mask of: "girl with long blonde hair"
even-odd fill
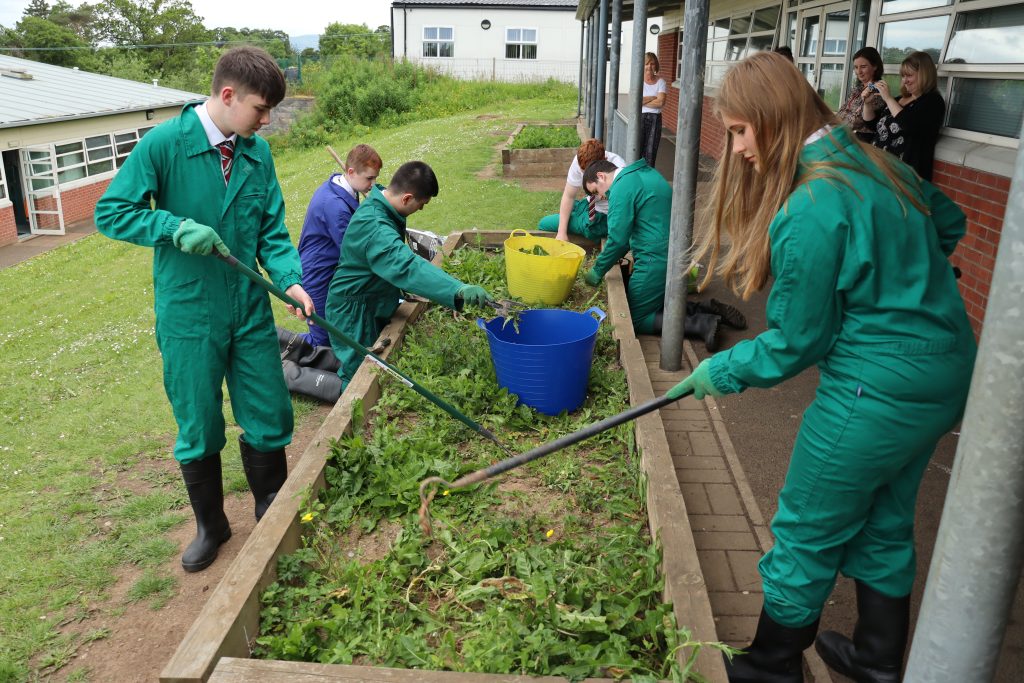
[[[856,581],[859,621],[852,640],[831,631],[818,636],[817,648],[829,666],[855,680],[898,682],[909,625],[909,597],[915,573],[913,531],[914,502],[922,474],[939,438],[959,420],[964,407],[977,346],[948,259],[965,230],[964,212],[902,162],[858,141],[838,120],[792,64],[777,53],[759,53],[737,64],[726,76],[715,102],[728,142],[714,182],[711,225],[696,252],[708,260],[708,278],[718,274],[745,299],[769,284],[765,332],[703,361],[670,395],[720,396],[754,387],[771,387],[816,364],[821,378],[815,399],[804,414],[772,527],[776,544],[760,561],[765,601],[755,637],[746,654],[728,663],[730,682],[801,683],[801,654],[815,639],[822,608],[840,572]]]

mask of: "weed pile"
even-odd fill
[[[261,658],[477,672],[564,676],[576,680],[591,676],[630,677],[635,681],[688,680],[674,659],[675,648],[695,645],[675,623],[670,605],[661,602],[660,553],[649,537],[641,481],[628,424],[476,488],[438,496],[433,505],[434,537],[424,537],[417,522],[418,482],[433,474],[451,480],[502,457],[493,446],[387,377],[367,427],[334,443],[321,496],[305,502],[303,548],[279,560],[277,581],[262,594],[261,628],[254,655]],[[599,331],[587,402],[576,414],[547,417],[520,405],[496,384],[485,337],[472,320],[435,307],[418,320],[403,346],[399,365],[522,451],[621,411],[628,403],[628,392],[608,325]],[[483,285],[497,297],[506,296],[503,258],[468,248],[457,251],[445,266],[458,277]],[[584,310],[585,290],[572,296],[566,307]]]

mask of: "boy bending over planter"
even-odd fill
[[[482,305],[493,299],[481,286],[465,284],[415,254],[405,241],[407,217],[423,208],[439,191],[437,179],[430,166],[421,161],[410,161],[399,167],[386,188],[376,184],[352,216],[341,249],[341,257],[328,291],[326,319],[355,341],[367,348],[372,345],[397,309],[403,291],[407,291],[460,311],[464,304]],[[331,335],[331,345],[341,364],[338,373],[345,388],[353,377],[364,357]]]

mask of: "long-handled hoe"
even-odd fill
[[[372,361],[382,369],[468,427],[493,442],[508,454],[512,452],[499,441],[495,434],[470,418],[456,408],[433,393],[342,332],[336,327],[314,312],[306,316],[325,329],[335,338]],[[289,305],[301,309],[301,305],[282,290],[242,263],[232,255],[224,256],[215,251],[214,253],[222,260],[264,289]]]
[[[693,393],[689,391],[676,398],[662,396],[587,426],[579,430],[544,444],[524,453],[500,461],[461,477],[450,483],[439,477],[433,476],[422,481],[419,488],[421,503],[419,510],[419,522],[426,536],[430,536],[432,528],[429,517],[429,506],[439,488],[443,488],[446,492],[466,487],[483,481],[587,439],[616,426],[630,421],[668,405]]]

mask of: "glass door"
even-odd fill
[[[811,84],[833,110],[837,110],[845,98],[845,75],[848,67],[853,27],[851,23],[852,3],[844,2],[802,10],[798,13],[799,41],[796,57],[797,66]]]

